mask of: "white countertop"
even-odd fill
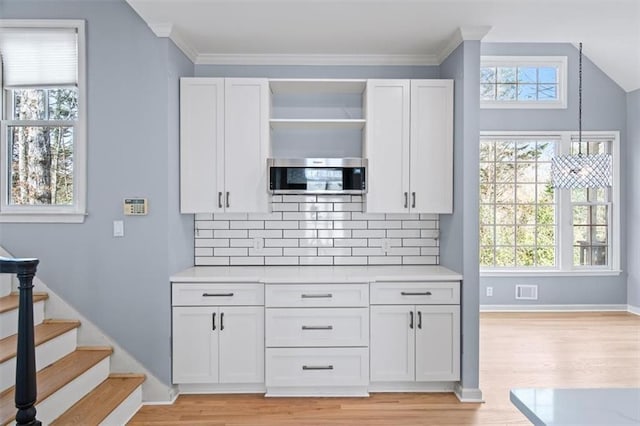
[[[238,266],[221,267],[211,266],[193,267],[180,272],[170,277],[171,282],[242,282],[283,283],[308,283],[339,282],[350,283],[399,280],[408,281],[435,281],[440,280],[453,281],[462,279],[462,275],[441,266],[399,265],[395,266],[250,266],[246,267]]]
[[[535,425],[555,426],[564,425],[640,425],[640,388],[605,389],[573,389],[533,388],[530,389],[514,389],[510,391],[510,401]]]

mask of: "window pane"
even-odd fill
[[[537,68],[533,67],[518,67],[518,83],[536,83],[537,75]]]
[[[536,100],[537,96],[537,86],[534,84],[519,84],[518,86],[517,99],[520,100],[527,101]]]
[[[538,100],[558,100],[557,89],[557,85],[547,84],[544,85],[540,84],[537,89],[537,96]]]
[[[483,224],[494,224],[495,222],[495,217],[494,208],[493,204],[481,204],[480,207],[480,223]]]
[[[506,245],[513,246],[515,242],[515,230],[514,226],[496,226],[496,244],[505,246]]]
[[[484,162],[495,161],[495,154],[494,141],[489,141],[483,140],[480,144],[480,161]]]
[[[557,68],[553,67],[539,67],[538,70],[538,83],[558,83],[557,72]]]
[[[510,141],[496,141],[495,148],[495,157],[496,161],[502,161],[510,162],[515,161],[515,143]]]
[[[506,224],[511,225],[515,224],[515,205],[511,204],[498,204],[495,206],[496,224]]]
[[[481,226],[480,229],[480,244],[484,246],[493,246],[494,244],[494,227],[492,226]]]
[[[518,184],[516,190],[516,203],[536,203],[536,185],[532,184]]]
[[[480,183],[490,183],[494,182],[495,176],[495,163],[480,163]]]
[[[516,67],[497,67],[497,83],[516,83],[517,80],[516,75]]]
[[[45,90],[37,89],[22,89],[13,91],[13,98],[14,102],[13,106],[14,116],[13,118],[17,120],[42,120],[46,119],[46,94]]]
[[[481,247],[480,250],[480,266],[494,266],[494,261],[493,257],[494,253],[493,247]]]
[[[482,67],[481,69],[480,78],[480,82],[483,83],[495,83],[496,81],[496,68],[494,67]]]
[[[537,244],[540,246],[548,246],[555,245],[555,226],[537,226]]]
[[[15,205],[73,205],[73,127],[49,127],[9,126],[11,160],[10,169],[10,186],[9,203]]]
[[[535,245],[536,241],[536,226],[518,226],[516,230],[516,246],[531,246]]]
[[[496,194],[496,198],[495,203],[514,203],[515,199],[515,185],[509,184],[496,184],[495,187]]]
[[[541,248],[539,247],[536,251],[536,261],[539,266],[543,266],[550,267],[555,266],[555,247],[545,247]]]
[[[515,163],[495,163],[495,181],[503,183],[508,182],[510,183],[515,181]]]
[[[534,183],[536,179],[536,164],[528,162],[521,162],[516,164],[517,181],[520,183]]]
[[[532,247],[518,247],[516,250],[516,266],[533,266],[535,262],[535,249]]]
[[[494,84],[481,84],[480,87],[480,92],[481,100],[495,100],[496,98],[496,85]]]
[[[78,120],[78,104],[77,89],[73,88],[62,88],[60,89],[52,89],[48,90],[49,108],[49,119],[54,120]]]
[[[518,224],[532,224],[530,225],[536,224],[536,208],[535,204],[518,204],[516,208],[518,213],[516,215]]]
[[[550,162],[552,157],[555,155],[555,145],[556,141],[537,141],[536,145],[538,152],[538,161],[543,161]]]
[[[515,264],[515,253],[513,247],[497,247],[495,253],[496,258],[495,263],[496,266],[507,267],[513,267]]]
[[[541,162],[537,163],[537,179],[539,183],[550,183],[551,181],[551,164],[549,163],[539,163]]]
[[[497,84],[497,100],[516,100],[516,84]]]
[[[555,204],[538,204],[537,206],[536,219],[536,223],[540,225],[552,225],[556,223],[555,216]]]

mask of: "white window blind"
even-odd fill
[[[3,86],[6,88],[42,86],[57,86],[78,85],[78,51],[77,30],[73,28],[0,28],[0,52],[2,56],[3,76]]]

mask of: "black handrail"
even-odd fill
[[[15,405],[18,410],[15,418],[17,425],[25,425],[40,426],[41,422],[36,419],[36,410],[35,405],[37,394],[35,359],[34,325],[33,310],[33,282],[39,261],[38,259],[13,259],[0,257],[0,273],[16,274],[19,282],[18,334],[17,339],[16,374],[15,395]]]

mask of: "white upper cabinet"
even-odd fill
[[[453,80],[368,80],[366,109],[367,115],[365,154],[369,161],[366,212],[395,213],[451,213],[453,196]]]
[[[268,211],[267,194],[266,160],[269,155],[269,100],[268,83],[266,79],[181,78],[180,145],[181,213],[252,212],[264,212]]]

